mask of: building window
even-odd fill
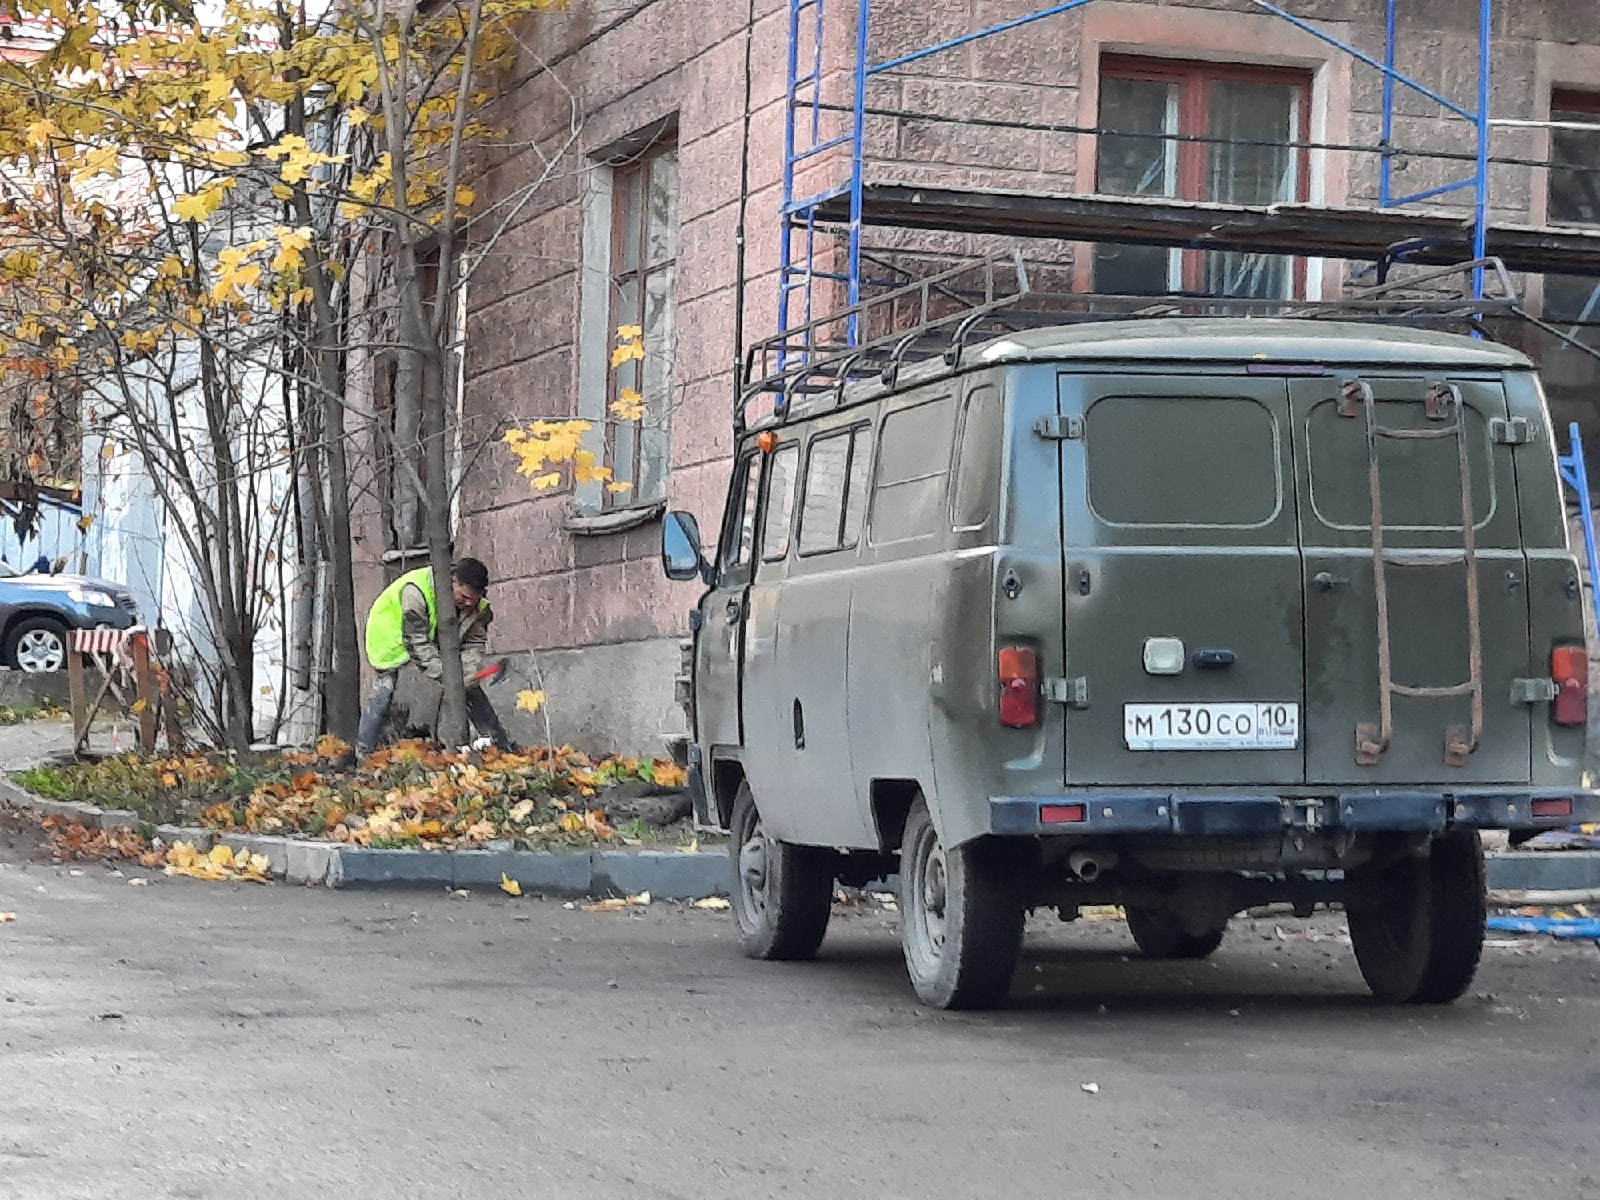
[[[653,502],[664,496],[669,462],[670,398],[674,343],[674,303],[678,229],[678,164],[675,146],[657,146],[611,166],[610,331],[631,327],[642,329],[644,358],[610,366],[607,395],[611,404],[628,392],[641,396],[645,413],[640,419],[620,419],[608,410],[605,463],[611,470],[613,483],[631,485],[629,490],[605,490],[609,503],[624,506]]]
[[[1600,93],[1556,92],[1552,98],[1548,198],[1548,220],[1551,225],[1600,227]],[[1552,275],[1545,278],[1545,316],[1556,320],[1594,325],[1581,335],[1600,343],[1600,279]]]
[[[1261,206],[1309,199],[1309,155],[1311,75],[1293,70],[1106,56],[1101,68],[1096,190],[1102,194]],[[1291,298],[1304,287],[1300,260],[1256,252],[1206,251],[1100,244],[1095,249],[1095,290],[1104,293],[1142,295],[1181,292],[1232,297]]]

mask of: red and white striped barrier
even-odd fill
[[[136,627],[124,630],[101,629],[87,630],[73,631],[72,644],[73,651],[80,654],[110,654],[124,660],[129,657],[128,647],[135,637],[144,637],[146,630]]]

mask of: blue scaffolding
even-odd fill
[[[782,184],[778,329],[784,331],[814,321],[814,287],[819,280],[843,286],[850,309],[862,299],[862,233],[870,218],[866,202],[866,155],[867,93],[871,81],[921,60],[1087,6],[1095,0],[1070,0],[881,61],[872,60],[870,35],[873,0],[790,0],[786,119]],[[1269,0],[1249,0],[1258,7],[1381,74],[1383,87],[1381,143],[1366,151],[1380,156],[1380,209],[1395,209],[1470,190],[1472,199],[1471,258],[1479,261],[1487,256],[1489,228],[1493,0],[1479,0],[1477,95],[1467,104],[1442,95],[1397,69],[1400,0],[1386,0],[1385,50],[1381,61]],[[1426,158],[1425,153],[1397,151],[1393,144],[1397,100],[1403,91],[1422,97],[1473,126],[1476,146],[1471,177],[1418,192],[1398,195],[1394,178],[1396,157]],[[831,15],[842,10],[842,30],[854,7],[853,45],[848,56],[852,90],[849,105],[828,103],[823,96]],[[805,165],[848,147],[848,178],[804,193],[798,188]],[[1426,238],[1413,245],[1386,248],[1383,256],[1398,261],[1426,247]],[[855,317],[849,317],[846,337],[853,346],[860,333]],[[840,133],[826,117],[833,113],[849,117]],[[1473,281],[1480,298],[1485,278],[1480,267]],[[842,247],[836,228],[843,225]]]
[[[871,50],[872,0],[789,0],[786,112],[782,177],[777,363],[803,366],[817,350],[857,347],[862,339],[863,231],[878,219],[869,206],[867,170],[868,89],[872,82],[919,61],[1086,7],[1095,0],[1070,0],[877,61]],[[1379,156],[1379,210],[1415,209],[1428,201],[1470,193],[1470,226],[1464,244],[1452,227],[1448,246],[1434,243],[1423,221],[1420,235],[1359,247],[1349,240],[1299,252],[1325,257],[1375,260],[1380,284],[1391,262],[1452,261],[1437,256],[1460,247],[1479,265],[1491,254],[1491,114],[1494,0],[1478,0],[1476,91],[1469,100],[1451,99],[1399,70],[1401,0],[1385,0],[1384,53],[1380,60],[1270,0],[1248,2],[1376,72],[1382,79],[1381,133],[1377,146],[1320,147]],[[1399,98],[1408,93],[1469,124],[1474,138],[1474,153],[1436,155],[1395,147]],[[1597,616],[1600,612],[1600,560],[1582,447],[1576,423],[1570,427],[1570,453],[1561,456],[1561,474],[1577,495]],[[1399,160],[1432,158],[1471,163],[1468,177],[1419,191],[1402,192],[1395,182]],[[1515,271],[1574,270],[1571,251],[1546,252],[1555,239],[1542,230],[1539,240],[1524,244],[1522,259],[1497,247],[1492,251]],[[825,348],[816,340],[827,321],[814,310],[819,280],[844,291],[843,322]],[[831,64],[824,47],[843,42],[850,90],[847,103],[823,96]],[[834,171],[822,187],[802,187],[809,164],[830,175],[829,155],[846,156],[848,168],[841,180]],[[1070,221],[1061,221],[1043,235],[1078,241],[1114,240],[1102,231],[1071,231]],[[1471,275],[1471,300],[1485,300],[1485,266],[1477,265]],[[1550,326],[1534,322],[1564,342],[1588,350]],[[1600,274],[1600,265],[1590,257],[1577,268]],[[1016,228],[1025,237],[1040,233]]]

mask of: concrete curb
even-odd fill
[[[1487,886],[1491,893],[1526,893],[1549,892],[1570,893],[1593,892],[1595,900],[1600,900],[1600,851],[1514,851],[1489,856],[1487,860]]]
[[[291,883],[333,888],[392,887],[497,890],[504,876],[516,881],[525,893],[565,898],[624,896],[647,891],[660,900],[688,900],[727,894],[729,870],[726,853],[706,851],[570,851],[372,849],[281,838],[225,834],[218,840],[234,849],[268,856],[271,872]]]
[[[152,831],[163,843],[190,842],[203,853],[220,843],[236,851],[264,855],[269,861],[269,873],[289,883],[333,888],[386,886],[498,890],[503,875],[517,881],[525,892],[565,898],[624,896],[648,891],[657,900],[686,900],[728,894],[728,858],[724,851],[572,851],[372,849],[298,839],[244,834],[218,834],[203,828],[159,824]],[[32,795],[8,779],[0,778],[0,803],[46,815],[69,817],[95,829],[142,829],[145,823],[131,810],[106,810],[90,804],[50,800]]]
[[[207,829],[162,825],[153,831],[166,844],[188,840],[204,853],[217,843],[268,857],[271,874],[292,883],[333,888],[389,886],[464,889],[498,889],[502,874],[517,881],[525,892],[565,898],[623,896],[649,891],[658,900],[694,899],[728,895],[730,875],[726,851],[614,850],[555,852],[494,848],[469,850],[369,849],[327,842],[240,834],[217,835]],[[1487,855],[1487,886],[1492,904],[1541,904],[1541,898],[1558,897],[1548,903],[1600,903],[1600,851],[1508,851]],[[35,797],[8,779],[0,778],[0,803],[82,821],[89,828],[138,830],[144,826],[136,813]],[[873,887],[893,887],[893,879]]]

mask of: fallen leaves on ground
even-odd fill
[[[500,889],[508,895],[515,897],[519,897],[523,894],[520,883],[516,880],[511,878],[503,872],[500,884]]]
[[[168,876],[183,876],[209,881],[241,881],[266,883],[269,877],[270,862],[267,856],[246,851],[235,852],[231,847],[219,844],[203,855],[191,842],[179,841],[167,851],[165,871]]]
[[[712,896],[693,901],[691,907],[698,909],[713,910],[728,910],[731,906],[730,901],[725,897]]]
[[[134,809],[147,819],[197,825],[217,831],[313,838],[366,847],[480,847],[491,842],[509,842],[513,847],[551,850],[587,848],[618,840],[635,845],[640,836],[620,836],[604,809],[606,792],[619,783],[634,780],[665,790],[683,787],[686,773],[671,761],[617,757],[595,760],[568,746],[507,753],[492,748],[453,755],[416,740],[390,745],[357,764],[347,744],[327,736],[309,751],[237,762],[218,755],[144,760],[130,755],[100,763],[33,771],[21,782],[40,795]],[[94,831],[62,834],[56,853],[61,859],[139,857],[149,845],[97,843]]]
[[[613,897],[582,905],[583,911],[618,911],[633,907],[648,907],[652,902],[651,894],[647,891],[627,897]]]
[[[13,923],[16,919],[16,914],[11,912],[0,912],[0,924],[6,924]]]
[[[46,835],[54,859],[59,862],[131,860],[141,861],[146,866],[157,866],[160,860],[159,852],[153,852],[150,842],[139,833],[131,830],[111,830],[91,829],[77,819],[55,816],[43,818],[41,825]]]

